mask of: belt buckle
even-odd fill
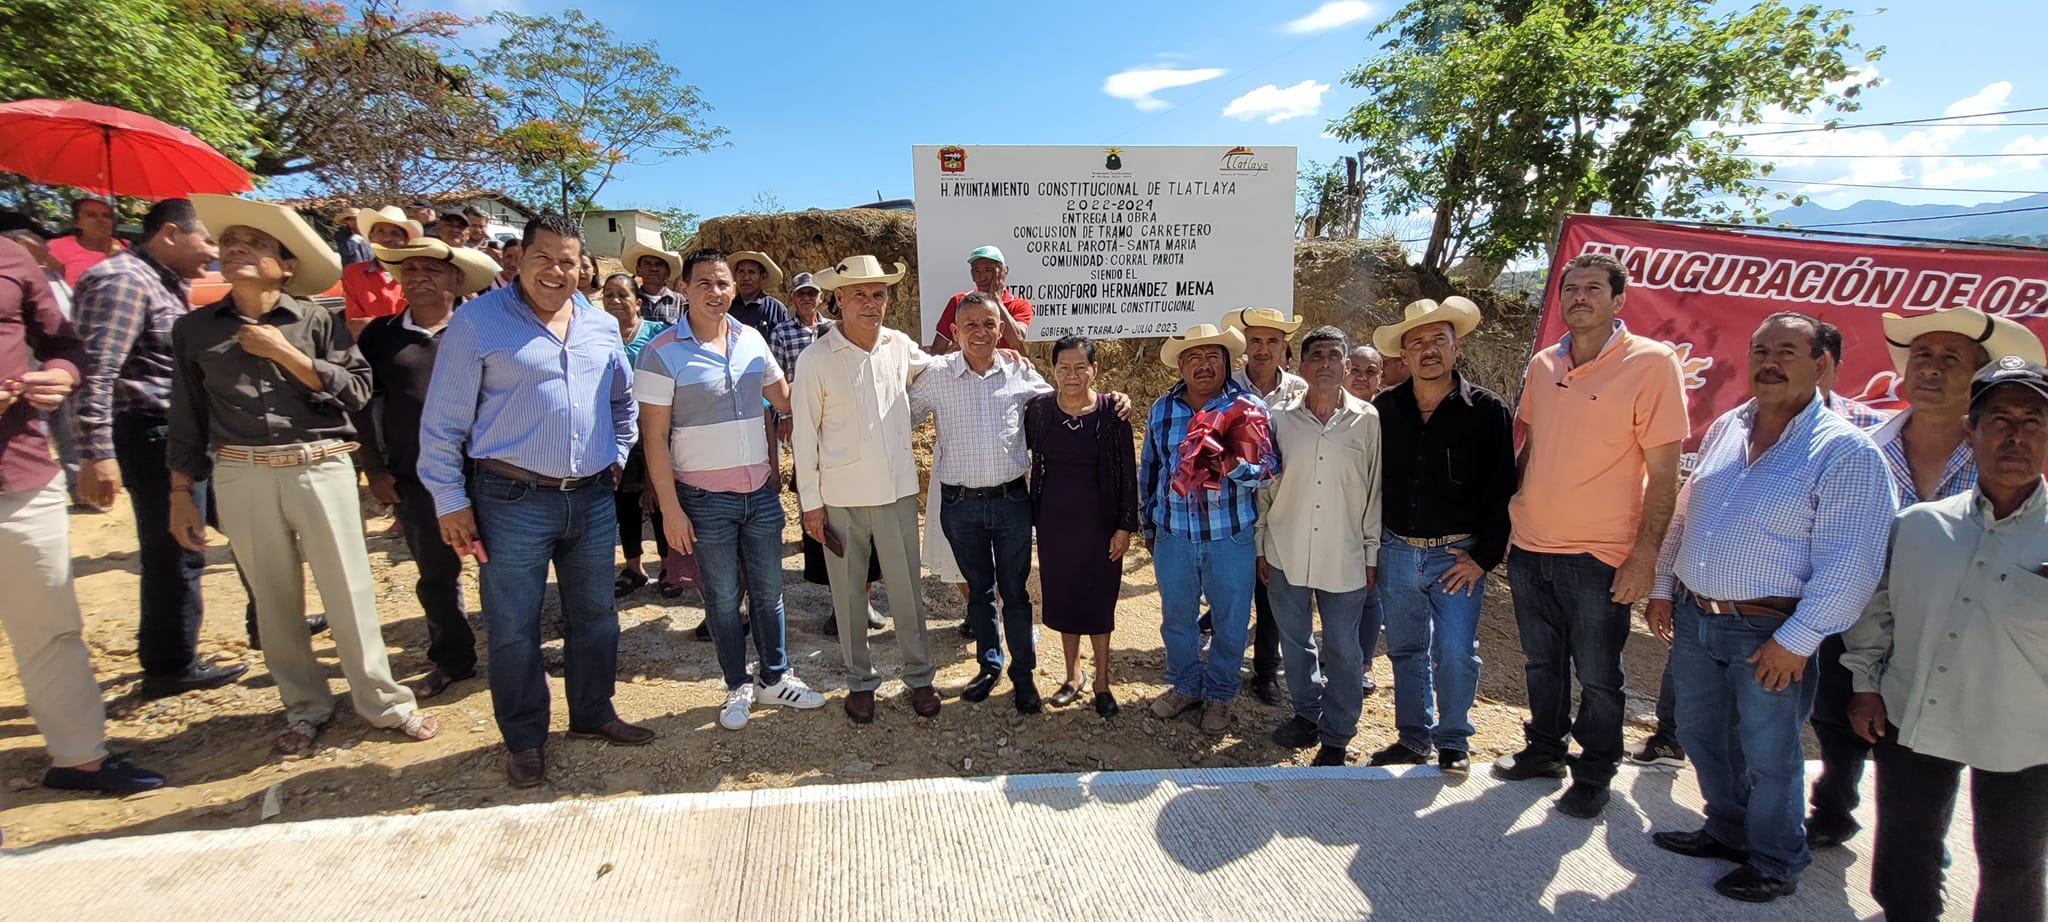
[[[570,477],[558,478],[555,488],[558,492],[572,492],[581,485],[576,478]]]
[[[299,457],[295,453],[274,452],[263,455],[263,460],[268,467],[275,469],[287,468],[300,465]]]

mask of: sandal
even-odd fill
[[[405,715],[398,724],[394,725],[393,729],[416,741],[424,741],[434,738],[438,731],[438,719],[432,715],[419,711],[415,711]]]
[[[437,667],[418,679],[406,683],[406,687],[412,691],[417,699],[422,700],[434,697],[444,692],[456,682],[470,677],[470,675],[450,676]]]
[[[638,567],[628,566],[621,571],[615,581],[615,598],[622,598],[647,585],[651,581]]]
[[[287,729],[275,738],[274,746],[277,751],[287,755],[302,754],[312,749],[319,732],[319,725],[307,720],[290,722]]]

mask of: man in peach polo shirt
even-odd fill
[[[1526,747],[1509,761],[1495,764],[1494,775],[1511,780],[1572,775],[1573,783],[1556,805],[1561,813],[1588,820],[1598,815],[1609,799],[1609,784],[1623,753],[1624,690],[1621,654],[1630,630],[1630,606],[1648,595],[1676,500],[1680,444],[1689,432],[1680,367],[1672,348],[1632,333],[1615,317],[1623,307],[1628,272],[1611,256],[1587,253],[1568,262],[1559,283],[1559,302],[1568,331],[1557,346],[1540,349],[1529,363],[1518,416],[1528,428],[1521,454],[1521,487],[1509,506],[1513,526],[1508,566],[1522,648],[1531,717],[1525,727]],[[1577,717],[1571,714],[1573,672],[1581,683]],[[1578,739],[1582,753],[1567,761],[1568,736]]]

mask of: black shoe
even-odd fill
[[[1369,756],[1367,763],[1370,766],[1379,766],[1413,764],[1419,765],[1428,763],[1428,754],[1413,749],[1399,742],[1395,742]]]
[[[964,618],[958,629],[959,636],[964,639],[973,639],[975,634],[970,620]]]
[[[1112,693],[1106,691],[1096,693],[1093,704],[1098,715],[1105,718],[1113,717],[1120,712],[1120,708]]]
[[[1287,749],[1298,750],[1315,744],[1319,737],[1319,728],[1316,722],[1305,719],[1299,716],[1293,716],[1274,730],[1269,737],[1275,744]]]
[[[247,665],[239,663],[223,666],[210,663],[195,662],[179,674],[164,676],[145,676],[140,687],[140,695],[145,698],[159,698],[177,695],[190,691],[213,689],[232,683],[248,671]]]
[[[305,618],[309,635],[316,636],[329,630],[329,623],[324,615],[315,615]],[[263,649],[259,627],[254,621],[247,622],[248,643],[249,649],[259,652]]]
[[[1043,702],[1034,682],[1028,678],[1022,682],[1013,681],[1014,704],[1019,714],[1029,715],[1041,713],[1043,709]]]
[[[697,641],[709,641],[712,639],[710,629],[708,623],[708,618],[697,626],[694,631],[694,636]]]
[[[42,782],[43,786],[51,789],[91,791],[123,796],[159,788],[167,782],[161,774],[133,764],[118,756],[107,756],[97,770],[87,771],[75,768],[63,768],[53,767],[47,770]]]
[[[1719,859],[1745,865],[1750,857],[1746,850],[1724,844],[1703,830],[1693,831],[1672,831],[1656,832],[1652,834],[1653,844],[1668,851],[1690,857]]]
[[[961,699],[970,702],[981,702],[986,700],[1000,680],[1000,673],[991,671],[984,671],[979,674],[964,687],[961,693]]]
[[[1348,750],[1342,746],[1333,746],[1325,744],[1320,746],[1311,763],[1312,766],[1326,767],[1331,766],[1342,766],[1346,764],[1348,757]]]
[[[1806,820],[1806,839],[1810,848],[1828,848],[1839,847],[1854,838],[1860,830],[1860,825],[1853,818],[1825,816],[1815,813]]]
[[[1198,619],[1198,630],[1200,634],[1206,637],[1213,634],[1213,621],[1211,613],[1206,609]]]
[[[1601,813],[1612,797],[1608,785],[1576,780],[1556,803],[1557,810],[1564,815],[1580,819],[1593,819]]]
[[[1464,774],[1469,772],[1469,756],[1466,751],[1440,748],[1437,752],[1438,767],[1441,772],[1453,774]]]
[[[1491,769],[1492,776],[1500,780],[1517,781],[1539,778],[1562,779],[1568,775],[1568,767],[1562,759],[1535,754],[1533,750],[1526,748],[1507,759],[1494,762]]]
[[[1254,697],[1261,702],[1269,706],[1279,707],[1285,703],[1285,698],[1277,680],[1270,678],[1255,678],[1251,684],[1251,690]]]
[[[1373,695],[1378,689],[1376,682],[1370,674],[1366,674],[1363,679],[1362,690],[1362,696],[1369,697]]]
[[[818,629],[821,634],[828,637],[836,638],[840,635],[836,617],[828,615],[821,623]]]
[[[1628,754],[1628,760],[1637,765],[1654,766],[1683,767],[1686,763],[1687,758],[1683,747],[1671,738],[1660,734],[1654,734],[1646,739],[1640,750]]]
[[[1714,889],[1723,896],[1740,901],[1754,903],[1768,903],[1782,896],[1789,896],[1796,892],[1797,884],[1796,880],[1769,877],[1745,864],[1714,882]]]

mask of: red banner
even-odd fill
[[[1689,455],[1712,420],[1748,399],[1748,343],[1761,318],[1778,311],[1803,311],[1840,327],[1845,348],[1835,392],[1887,410],[1900,408],[1897,374],[1880,325],[1882,313],[1914,314],[1966,306],[2013,318],[2048,339],[2048,254],[1964,246],[1923,246],[1827,241],[1782,235],[1674,225],[1644,220],[1577,215],[1566,218],[1544,303],[1536,348],[1553,347],[1565,331],[1556,292],[1564,262],[1583,253],[1604,252],[1619,258],[1629,271],[1622,317],[1632,332],[1662,340],[1677,350],[1683,366],[1693,437],[1685,444]]]

